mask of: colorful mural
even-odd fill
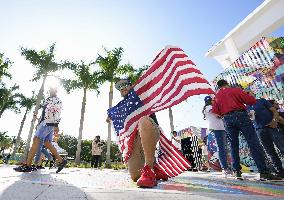
[[[232,86],[239,86],[243,88],[248,88],[252,89],[258,98],[262,97],[268,99],[274,99],[280,102],[280,104],[283,103],[284,97],[284,37],[280,37],[278,38],[263,38],[252,46],[250,49],[245,52],[229,67],[222,73],[215,78],[213,82],[215,84],[218,80],[223,79],[227,80]]]
[[[221,170],[221,166],[219,161],[217,143],[215,137],[215,136],[211,131],[208,135],[207,140],[208,154],[208,158],[211,169],[217,170]]]

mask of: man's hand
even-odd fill
[[[277,128],[278,123],[276,119],[274,119],[267,125],[271,128]]]
[[[54,127],[54,136],[56,136],[57,137],[59,132],[59,128],[58,127]]]
[[[106,121],[107,123],[111,123],[111,118],[109,117],[107,117]]]
[[[37,116],[36,112],[33,112],[33,117],[37,120],[40,118],[37,118]]]

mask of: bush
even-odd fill
[[[120,163],[112,163],[111,166],[111,168],[115,170],[126,169],[126,166],[124,164]]]
[[[76,163],[72,161],[70,162],[68,162],[66,166],[67,167],[71,167],[86,168],[91,168],[91,166],[89,162],[82,162],[78,165],[74,164]],[[119,162],[113,162],[115,163],[111,163],[111,168],[115,170],[126,169],[126,166],[123,164]],[[105,163],[102,163],[102,166],[99,168],[104,169],[105,167]]]
[[[9,164],[12,165],[17,165],[19,162],[20,161],[14,160],[9,160]]]

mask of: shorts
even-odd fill
[[[36,129],[35,137],[38,137],[40,140],[45,142],[46,141],[52,142],[53,137],[54,127],[52,126],[45,126],[47,125],[43,122],[41,122],[38,126],[37,131]]]

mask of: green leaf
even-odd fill
[[[33,49],[30,49],[22,47],[20,48],[21,54],[28,61],[36,68],[36,72],[34,73],[32,81],[36,81],[45,76],[51,74],[49,73],[55,72],[63,68],[54,60],[55,54],[54,55],[55,48],[55,44],[54,42],[47,50],[43,50],[37,51]]]

